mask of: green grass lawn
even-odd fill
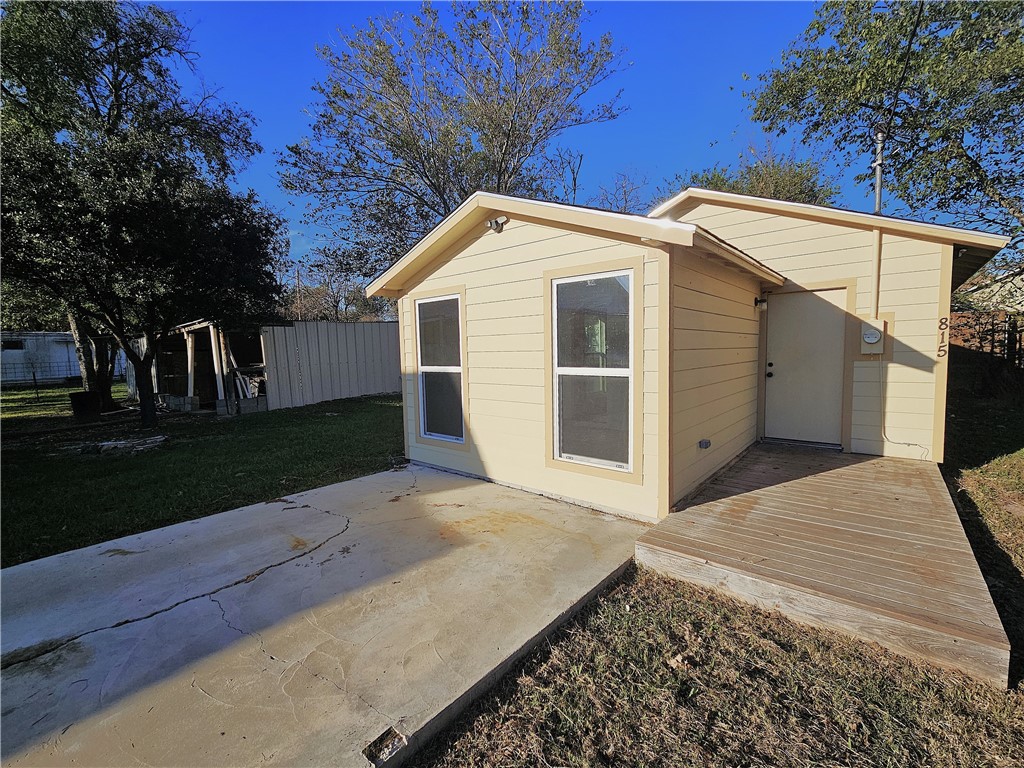
[[[400,398],[368,397],[224,419],[205,416],[166,418],[156,430],[143,431],[134,425],[103,426],[36,437],[17,437],[7,431],[7,419],[23,418],[5,413],[2,458],[0,561],[4,567],[119,537],[203,516],[391,468],[403,453]],[[82,453],[101,439],[146,437],[165,434],[169,439],[160,447],[134,455]],[[52,412],[32,418],[47,425],[55,417]]]
[[[81,391],[81,387],[63,386],[39,387],[38,393],[33,387],[3,388],[0,392],[0,433],[12,434],[27,431],[33,431],[64,427],[74,425],[69,397],[71,393]],[[121,402],[128,397],[127,383],[117,381],[112,388],[112,395],[115,402]]]

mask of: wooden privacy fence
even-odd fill
[[[359,322],[353,323],[296,322],[286,326],[265,326],[260,330],[267,381],[267,405],[269,410],[306,405],[334,399],[401,391],[401,383],[398,324],[394,322]]]
[[[1019,313],[1011,313],[1004,311],[975,311],[953,312],[951,318],[951,341],[973,350],[1004,358],[1012,368],[1024,368],[1024,317]]]

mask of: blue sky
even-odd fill
[[[621,87],[629,112],[613,122],[576,129],[563,135],[563,142],[584,153],[582,202],[622,169],[648,177],[651,188],[676,173],[718,163],[733,164],[748,145],[765,143],[760,131],[750,123],[747,102],[742,96],[744,72],[753,77],[769,68],[812,19],[815,5],[809,2],[591,2],[590,35],[610,31],[632,65],[609,85],[609,92]],[[293,257],[301,257],[310,246],[312,236],[301,222],[302,202],[279,190],[275,153],[307,133],[313,84],[326,72],[315,52],[316,45],[339,40],[338,29],[346,32],[373,16],[415,11],[417,4],[401,2],[166,2],[193,30],[193,48],[199,55],[198,68],[208,86],[218,88],[220,97],[250,110],[258,120],[257,136],[265,150],[240,177],[239,186],[251,187],[289,219]],[[870,211],[870,190],[854,185],[847,170],[839,205]],[[789,137],[774,144],[782,152],[793,146]]]

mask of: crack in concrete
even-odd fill
[[[393,727],[398,724],[399,721],[378,709],[361,695],[353,691],[349,691],[347,688],[343,689],[345,693],[353,695],[361,702],[379,716],[389,723]]]
[[[185,598],[165,607],[142,616],[126,619],[108,626],[96,628],[68,637],[57,640],[45,641],[30,647],[9,652],[0,657],[0,670],[30,662],[56,651],[86,636],[136,623],[142,622],[172,610],[184,604],[203,598],[209,598],[223,591],[255,580],[267,572],[309,555],[347,532],[352,522],[350,517],[310,507],[316,511],[338,517],[346,521],[342,529],[323,540],[318,544],[283,560],[266,566],[235,581],[204,593]]]
[[[334,686],[337,690],[347,695],[352,695],[379,716],[393,725],[397,723],[396,719],[383,712],[359,694],[348,689],[347,684],[343,686],[331,678],[316,672],[306,665],[306,659],[290,660],[275,656],[267,650],[263,637],[258,633],[248,632],[233,625],[227,618],[225,610],[219,601],[211,595],[210,599],[220,608],[222,619],[227,626],[240,634],[252,637],[258,641],[260,645],[259,651],[274,661],[290,665],[296,665],[314,678]],[[219,701],[199,686],[193,677],[192,685],[214,700]],[[283,677],[287,670],[281,673]]]
[[[395,724],[395,719],[382,712],[359,694],[349,690],[331,678],[316,672],[306,664],[306,659],[291,660],[275,656],[267,650],[265,642],[261,634],[244,630],[234,625],[227,619],[226,612],[221,603],[211,595],[210,599],[220,608],[222,620],[231,629],[243,635],[252,637],[258,641],[260,646],[259,651],[274,661],[290,665],[296,665],[302,669],[311,676],[334,687],[339,691],[348,695],[353,695],[374,712],[390,723]],[[192,685],[214,700],[219,701],[199,686],[193,677]]]

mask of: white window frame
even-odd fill
[[[554,459],[561,461],[627,473],[632,473],[634,453],[634,346],[636,342],[634,308],[635,275],[633,269],[617,270],[553,279],[551,291],[552,335],[553,405],[552,409],[553,419],[551,426],[553,433]],[[558,365],[558,286],[563,284],[623,276],[628,277],[628,318],[627,322],[629,335],[628,368],[617,368],[564,367]],[[628,455],[626,464],[589,457],[562,454],[560,443],[560,388],[559,383],[561,375],[619,377],[628,379],[627,417]]]
[[[414,311],[416,334],[417,362],[417,374],[419,401],[419,435],[424,438],[460,444],[465,444],[466,421],[465,406],[465,379],[463,368],[465,351],[463,347],[462,310],[461,296],[457,294],[445,295],[414,300]],[[458,313],[459,366],[425,366],[422,362],[422,339],[420,333],[420,322],[419,309],[420,305],[440,301],[447,301],[455,299]],[[460,390],[462,417],[462,437],[431,433],[426,431],[426,410],[423,374],[432,372],[451,373],[458,373],[460,378]]]

